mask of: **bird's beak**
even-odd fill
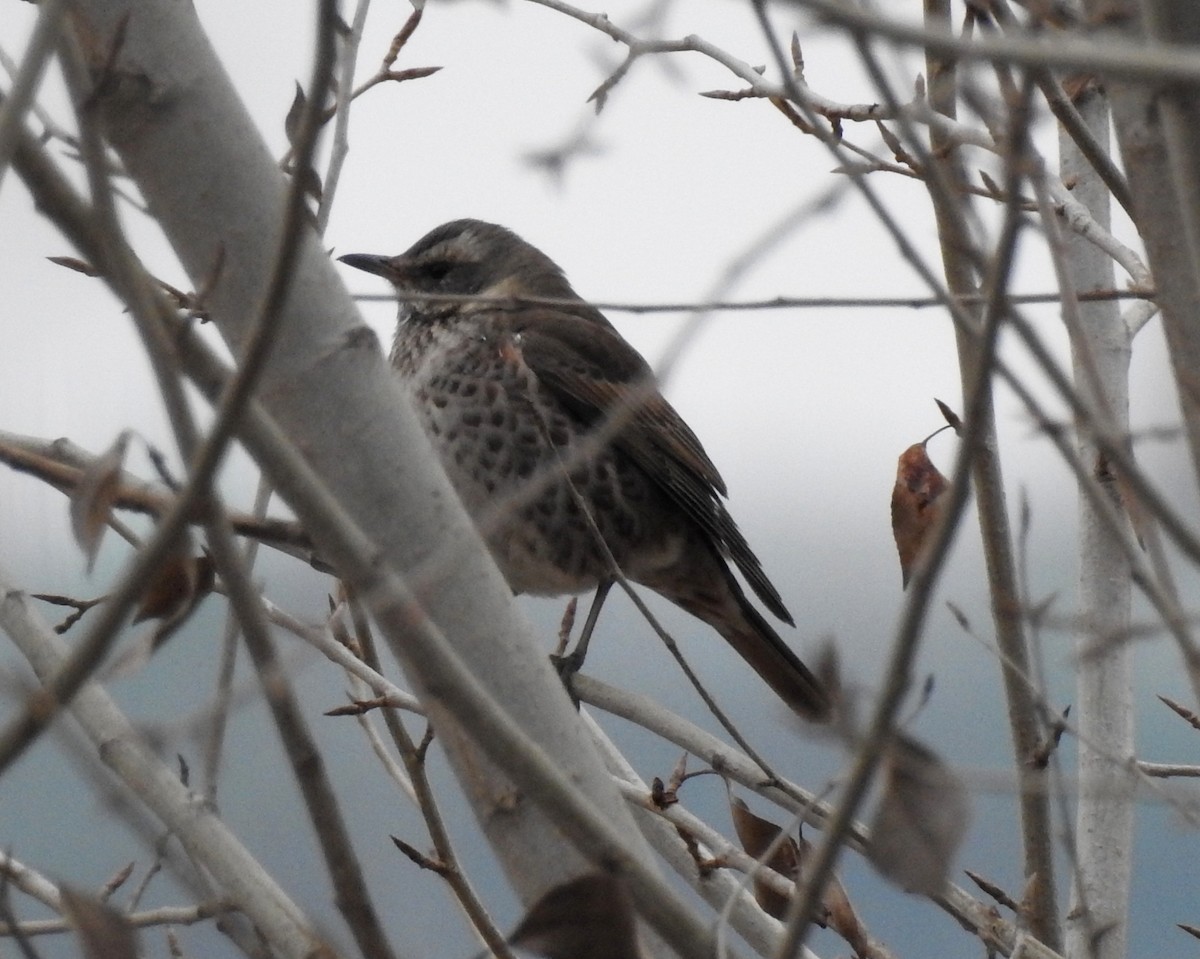
[[[360,270],[387,278],[391,278],[397,272],[393,263],[393,258],[382,255],[356,253],[338,257],[338,261]]]

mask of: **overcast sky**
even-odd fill
[[[337,252],[397,253],[439,222],[466,215],[505,223],[559,261],[580,294],[604,302],[692,302],[707,296],[729,264],[784,216],[839,186],[830,155],[763,101],[712,101],[697,92],[743,86],[720,66],[693,53],[640,61],[614,92],[599,119],[585,100],[620,59],[622,48],[574,20],[529,3],[434,2],[397,66],[442,66],[430,79],[375,89],[355,104],[347,162],[326,241]],[[931,309],[823,309],[720,313],[690,341],[666,388],[729,482],[732,510],[797,618],[800,650],[832,639],[852,681],[870,692],[877,682],[903,597],[887,513],[897,454],[941,425],[932,397],[962,409],[952,331],[946,314]],[[99,450],[127,427],[173,452],[132,327],[99,282],[56,267],[45,258],[74,252],[34,212],[23,186],[10,170],[0,190],[0,429],[74,440]],[[916,295],[923,288],[861,201],[847,188],[751,269],[732,293],[736,298]],[[1000,771],[1009,753],[995,658],[938,604],[920,660],[937,685],[916,729],[978,784],[984,767]],[[199,16],[277,156],[287,149],[282,123],[297,80],[306,81],[312,40],[309,5],[196,0]],[[999,396],[999,416],[1012,509],[1026,490],[1032,509],[1030,568],[1035,599],[1055,594],[1064,617],[1074,610],[1074,502],[1069,476],[1006,393]],[[112,542],[90,580],[67,535],[65,500],[25,477],[0,469],[0,561],[34,591],[98,594],[125,554]],[[141,852],[124,837],[114,848],[90,849],[104,811],[74,795],[78,845],[61,849],[64,823],[29,805],[30,796],[74,788],[49,743],[0,784],[0,845],[67,877],[86,848],[88,882]],[[433,884],[402,861],[378,867],[377,887],[406,903],[393,928],[412,955],[465,956],[474,948]],[[977,950],[946,916],[880,887],[856,867],[873,933],[907,956]],[[171,650],[151,676],[129,681],[125,693],[141,717],[163,722],[204,702],[185,671],[212,669],[217,603],[205,625],[193,627],[191,648]],[[269,864],[287,870],[303,854],[265,779],[235,759],[224,809]],[[692,620],[673,620],[697,660],[752,728],[777,745],[793,734],[742,667]],[[607,679],[657,691],[682,683],[629,614],[618,608],[589,668]],[[697,33],[753,65],[771,61],[747,4],[678,4],[659,29],[667,37]],[[800,29],[810,86],[846,103],[872,99],[848,45],[777,10],[780,30]],[[1148,643],[1138,663],[1149,759],[1187,760],[1182,733],[1151,709],[1151,691],[1189,698],[1168,649]],[[1020,893],[1009,798],[983,797],[963,861]],[[1142,911],[1135,926],[1139,953],[1158,954],[1179,944],[1171,922],[1197,922],[1188,893],[1196,880],[1189,853],[1154,880],[1162,913]],[[1172,424],[1177,418],[1156,322],[1135,347],[1134,418],[1137,426]],[[990,643],[991,631],[975,524],[967,522],[940,597],[962,608],[977,635]],[[879,173],[871,179],[936,270],[936,242],[921,185]],[[325,581],[274,560],[264,574],[274,597],[314,620],[323,609]],[[612,313],[608,316],[653,364],[687,318],[682,315]],[[393,0],[373,9],[360,58],[360,80],[373,72],[409,7]],[[190,286],[154,228],[132,212],[125,219],[152,271],[181,287]],[[592,146],[554,178],[527,161],[580,131]],[[1049,634],[1047,656],[1060,707],[1070,701],[1070,635]],[[1162,477],[1195,503],[1177,443],[1144,450]],[[380,791],[355,803],[373,843],[399,830]],[[342,696],[342,679],[317,664],[304,674],[316,716]],[[1023,249],[1017,289],[1047,291],[1051,278],[1039,243]],[[37,9],[9,3],[0,42],[15,57]],[[1180,840],[1162,807],[1147,805],[1142,840],[1151,849]],[[834,769],[836,749],[800,741],[791,773],[809,784],[808,764]],[[246,505],[252,494],[248,469],[236,463],[227,479],[231,500]],[[622,1],[603,7],[614,22],[637,30],[642,4]],[[561,602],[526,604],[549,641]],[[369,302],[363,313],[388,338],[395,306]],[[346,269],[345,282],[357,293],[384,293],[384,282]],[[1065,348],[1053,311],[1031,312],[1056,350]],[[371,762],[354,734],[325,730],[331,741]],[[949,469],[955,444],[945,436],[930,446],[936,461]],[[879,142],[874,126],[847,126],[847,136],[868,147]],[[669,752],[660,751],[640,770],[647,776],[669,773]],[[328,918],[327,892],[306,889],[308,907]],[[248,710],[236,729],[249,737],[266,721]],[[66,122],[55,83],[43,101]],[[920,63],[895,64],[909,90]],[[511,897],[497,889],[498,912],[513,915]],[[666,697],[698,716],[686,692]],[[1039,141],[1053,149],[1053,129],[1043,121]],[[150,475],[139,451],[131,464]],[[719,819],[719,795],[706,810]]]

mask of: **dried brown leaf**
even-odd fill
[[[966,787],[954,771],[927,748],[909,737],[898,735],[889,747],[884,764],[884,784],[871,827],[872,836],[869,857],[881,874],[908,891],[932,896],[942,893],[953,861],[969,821],[969,800]]]
[[[131,434],[124,430],[107,451],[92,461],[82,473],[78,484],[71,496],[70,511],[73,533],[87,560],[87,571],[91,572],[119,490],[122,465]]]
[[[840,879],[835,875],[828,882],[823,894],[823,904],[826,911],[826,924],[845,940],[859,957],[876,954],[868,934],[852,905]]]
[[[811,852],[811,844],[800,835],[796,840],[789,836],[776,849],[769,858],[764,859],[768,850],[780,834],[780,827],[752,813],[741,799],[731,796],[730,805],[735,831],[746,853],[794,882],[800,877],[804,863]],[[835,875],[829,879],[823,894],[820,912],[814,919],[818,924],[832,928],[861,956],[870,953],[870,939],[857,915],[839,878]],[[754,884],[755,899],[767,914],[781,920],[786,917],[790,897],[781,894],[768,884],[756,880]]]
[[[137,929],[120,913],[91,896],[63,886],[61,890],[61,899],[64,915],[73,927],[80,942],[82,955],[88,959],[137,959]]]
[[[896,481],[893,490],[891,504],[892,529],[898,551],[902,574],[902,583],[906,588],[912,571],[931,530],[936,526],[941,510],[941,498],[950,484],[930,461],[924,442],[910,446],[899,458]]]
[[[182,619],[211,591],[215,580],[215,570],[211,559],[207,554],[192,555],[186,549],[169,555],[160,566],[145,591],[133,620],[134,623],[152,619]]]
[[[795,882],[799,874],[800,850],[795,840],[787,835],[767,857],[768,850],[779,838],[781,831],[777,825],[754,814],[741,799],[730,795],[730,810],[735,832],[745,852],[755,859],[763,862],[773,870]],[[774,887],[755,877],[754,884],[754,895],[757,902],[767,914],[782,921],[786,916],[791,896],[779,893]]]
[[[1035,912],[1036,903],[1042,899],[1044,895],[1040,874],[1034,872],[1026,879],[1017,915],[1027,921]]]
[[[555,959],[638,959],[635,918],[631,899],[623,882],[608,873],[596,873],[583,876],[553,888],[534,904],[509,938],[512,945]]]
[[[125,648],[114,659],[106,674],[108,678],[126,677],[138,674],[165,643],[189,618],[198,605],[212,590],[215,580],[215,568],[208,554],[192,555],[190,541],[186,539],[180,549],[166,558],[147,587],[134,619],[135,623],[150,619],[158,620],[153,630]]]

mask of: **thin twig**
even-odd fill
[[[394,710],[384,710],[384,721],[403,764],[413,791],[417,807],[423,818],[439,863],[438,875],[445,880],[466,917],[491,953],[501,959],[513,959],[512,949],[470,881],[452,842],[428,774],[425,758],[425,750],[414,743],[401,718]],[[377,672],[380,666],[370,625],[359,603],[351,594],[348,601],[356,637],[361,647],[365,664]]]
[[[232,608],[228,608],[222,633],[221,652],[212,707],[203,745],[202,791],[209,802],[216,803],[225,736],[232,700],[233,683],[239,645],[240,627]],[[271,490],[264,477],[260,476],[253,511],[255,518],[262,519],[269,504]],[[253,570],[257,554],[258,541],[252,538],[247,543],[245,549],[245,562],[248,572]]]
[[[873,166],[881,163],[865,151],[845,141],[839,133],[842,120],[861,122],[889,119],[925,125],[945,145],[972,145],[1003,157],[1006,148],[991,132],[969,126],[931,107],[921,91],[906,103],[890,94],[884,103],[858,104],[838,103],[811,89],[804,80],[802,73],[783,61],[778,64],[785,81],[776,83],[766,79],[761,70],[739,59],[700,37],[693,35],[677,40],[646,40],[614,24],[606,15],[586,12],[562,0],[529,0],[587,24],[628,47],[629,53],[622,67],[596,92],[606,94],[636,58],[650,54],[697,52],[713,60],[751,85],[746,94],[767,98],[777,102],[789,101],[806,112],[830,119],[835,125],[834,133],[823,131],[811,118],[795,117],[807,123],[807,131],[828,143],[836,143],[839,151],[848,150],[868,157]],[[1092,238],[1100,239],[1105,232],[1077,204],[1072,225],[1084,226]],[[963,177],[939,188],[959,192],[989,194],[972,189]],[[1121,246],[1114,237],[1106,236],[1102,241],[1114,249]],[[895,171],[914,177],[917,171],[896,167]],[[851,166],[843,166],[841,172],[864,172]],[[822,6],[826,0],[816,0]]]
[[[364,956],[390,959],[394,954],[373,903],[334,789],[320,752],[304,718],[296,696],[278,660],[259,597],[227,523],[218,516],[208,526],[209,548],[240,624],[251,657],[305,805],[335,891],[335,901]]]
[[[1050,70],[1034,69],[1033,75],[1049,107],[1078,148],[1108,188],[1111,194],[1131,218],[1135,218],[1131,192],[1127,181],[1111,157],[1106,144],[1100,143],[1092,133],[1067,95],[1058,77]],[[1008,34],[1021,36],[1021,29],[1006,0],[992,0],[990,9]]]
[[[801,813],[805,823],[821,827],[833,813],[832,808],[817,795],[792,782],[786,783],[786,790],[762,781],[757,765],[720,738],[668,710],[650,696],[617,689],[595,678],[581,674],[576,679],[576,688],[582,701],[622,719],[636,724],[721,770],[723,775],[792,814]],[[987,945],[1009,954],[1019,933],[1014,923],[999,920],[990,906],[981,903],[958,886],[948,883],[941,896],[934,899],[935,904],[976,934]],[[850,847],[859,852],[863,852],[871,840],[867,828],[858,822],[851,825],[847,840]],[[1058,955],[1034,940],[1027,955],[1051,959]],[[649,791],[642,790],[639,806]]]
[[[62,19],[68,5],[65,0],[47,0],[39,5],[38,18],[27,45],[24,58],[0,107],[0,187],[17,145],[19,133],[23,127],[25,114],[33,103],[48,61],[58,42]]]
[[[203,903],[191,906],[167,906],[136,912],[122,914],[122,921],[139,928],[162,926],[187,926],[206,921],[232,911],[231,905],[216,903]],[[29,920],[20,922],[17,928],[0,922],[0,937],[15,936],[17,932],[30,937],[67,933],[75,931],[75,924],[65,919]]]
[[[83,472],[95,457],[81,448],[62,440],[50,440],[0,432],[0,463],[37,478],[68,495],[78,488]],[[238,512],[229,515],[236,533],[271,545],[306,562],[313,561],[311,538],[295,521],[271,519]],[[113,507],[149,515],[161,521],[177,505],[178,495],[167,488],[148,483],[126,472],[121,472]],[[134,545],[140,545],[140,540],[123,527],[116,527],[119,533]],[[187,519],[188,523],[201,523],[205,518],[197,507]]]
[[[687,301],[656,303],[633,303],[626,301],[587,300],[596,310],[637,314],[810,309],[905,308],[914,310],[946,307],[946,297],[916,296],[831,296],[798,297],[780,296],[767,299],[735,301]],[[493,306],[504,309],[532,306],[579,306],[579,300],[549,297],[444,294],[404,291],[404,302],[425,303],[456,303]],[[1149,286],[1132,289],[1106,289],[1078,292],[1077,297],[1084,302],[1115,300],[1152,301],[1156,294]],[[1063,298],[1062,292],[1010,293],[1007,299],[1011,304],[1058,304]],[[359,302],[396,302],[396,293],[383,294],[359,293],[352,297]],[[949,297],[953,302],[963,305],[976,305],[984,302],[983,294],[963,294]]]
[[[341,33],[337,81],[337,95],[334,107],[336,120],[331,141],[330,155],[323,182],[316,220],[316,230],[321,236],[325,233],[345,160],[349,152],[349,141],[348,137],[353,80],[357,57],[371,0],[357,0],[353,19],[348,32]]]
[[[200,500],[200,489],[192,485],[174,504],[110,592],[110,601],[100,607],[87,632],[79,641],[61,670],[0,736],[0,771],[5,768],[46,729],[62,705],[69,702],[104,656],[133,604],[139,599],[154,570],[175,549],[189,517]],[[103,265],[105,277],[139,320],[139,328],[151,336],[170,309],[151,285],[120,234],[104,228],[36,142],[24,130],[13,162],[20,176],[54,219],[64,226],[83,255],[94,264]],[[176,424],[181,440],[186,438],[187,414]],[[163,376],[165,392],[172,388],[171,377]],[[149,355],[161,355],[155,349]]]
[[[1037,37],[995,36],[964,41],[949,29],[932,29],[876,13],[869,8],[844,3],[839,0],[788,0],[788,5],[809,10],[826,23],[841,26],[854,36],[870,36],[887,39],[935,54],[970,62],[1003,63],[1061,70],[1099,73],[1116,78],[1154,83],[1175,81],[1187,84],[1200,83],[1200,65],[1188,48],[1161,43],[1124,41],[1105,34],[1102,42],[1058,33],[1051,41]]]

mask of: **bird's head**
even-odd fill
[[[405,293],[417,293],[488,296],[577,298],[560,268],[542,252],[502,226],[472,219],[460,219],[438,226],[400,255],[349,254],[338,258],[342,263],[388,279],[403,299]],[[423,314],[446,312],[451,308],[459,312],[471,312],[471,303],[413,303],[414,311]]]

